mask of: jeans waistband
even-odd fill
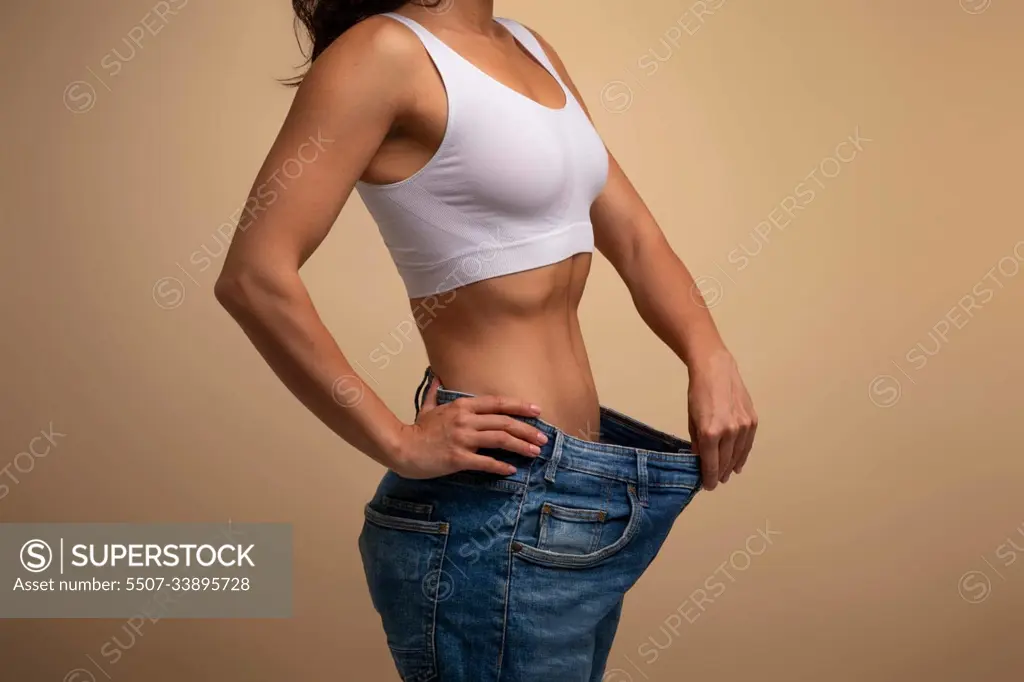
[[[584,434],[589,437],[600,436],[600,443],[574,436],[539,418],[515,417],[532,425],[549,437],[537,460],[546,461],[545,478],[551,482],[560,467],[635,484],[642,502],[646,502],[648,487],[693,488],[699,487],[700,464],[698,455],[694,454],[690,442],[661,431],[608,407],[601,405],[600,410],[600,427],[596,432]],[[461,397],[473,397],[473,394],[438,387],[437,404],[449,403]],[[414,400],[417,413],[431,381],[434,376],[428,366]]]

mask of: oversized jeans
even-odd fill
[[[688,442],[652,428],[606,407],[601,408],[600,443],[574,437],[541,420],[523,418],[549,436],[537,459],[499,450],[479,451],[517,466],[517,473],[508,477],[468,471],[429,480],[410,480],[388,471],[367,506],[359,546],[374,607],[379,613],[396,666],[404,682],[598,682],[602,676],[622,610],[624,596],[654,559],[676,518],[700,488],[700,465]],[[441,405],[466,395],[441,388],[437,397]]]

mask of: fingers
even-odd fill
[[[710,437],[697,435],[694,439],[695,449],[700,458],[703,488],[710,491],[715,489],[719,482],[720,461],[719,457],[718,440]]]
[[[504,450],[532,458],[537,457],[540,453],[540,448],[536,445],[516,437],[505,431],[480,431],[470,434],[467,445],[476,449],[488,448]]]
[[[549,440],[543,432],[527,423],[505,415],[472,415],[467,421],[470,426],[478,431],[503,431],[518,439],[542,446]]]
[[[738,474],[742,473],[743,468],[751,451],[757,428],[757,419],[756,415],[750,418],[749,426],[745,430],[744,439],[742,448],[738,448],[737,460],[734,466],[734,470]]]
[[[437,394],[440,383],[438,377],[433,376],[421,403],[421,412],[430,410],[437,407]]]
[[[718,469],[718,458],[717,447],[712,447],[712,441],[702,442],[700,430],[697,426],[692,414],[689,414],[689,431],[693,453],[698,455],[700,459],[702,488],[711,491],[717,486],[719,480]]]
[[[706,476],[710,473],[712,460],[717,463],[715,470],[718,475],[718,482],[727,483],[733,473],[740,473],[752,447],[755,426],[753,418],[744,416],[724,428],[711,427],[700,431],[698,441],[701,445],[702,475]],[[704,486],[709,490],[714,489],[714,481]],[[712,447],[716,452],[715,456],[706,451]]]
[[[456,464],[459,470],[466,470],[486,472],[506,476],[511,475],[516,473],[516,468],[509,464],[500,461],[494,458],[472,453],[466,452],[457,457]]]
[[[737,429],[731,428],[725,431],[721,436],[719,440],[719,470],[721,484],[727,483],[733,471],[732,469],[734,460],[736,445],[738,440],[739,434]]]
[[[477,450],[482,448],[501,449],[528,457],[537,457],[540,453],[540,446],[547,442],[547,436],[534,427],[507,415],[497,414],[481,414],[471,411],[472,407],[488,407],[487,403],[478,401],[474,398],[460,398],[452,403],[451,420],[454,442],[468,450]],[[515,410],[516,405],[507,405]],[[493,400],[506,400],[498,397]]]
[[[503,414],[527,417],[537,417],[540,413],[540,407],[518,399],[502,396],[477,396],[456,399],[455,403],[476,414]]]

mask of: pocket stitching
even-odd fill
[[[631,509],[629,521],[620,538],[606,547],[595,552],[582,555],[577,555],[554,552],[544,550],[517,542],[513,543],[513,553],[528,561],[547,567],[562,568],[588,568],[614,555],[623,549],[629,544],[639,531],[642,519],[642,509],[634,486],[630,484],[627,488]]]

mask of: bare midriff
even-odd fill
[[[587,440],[598,440],[599,406],[597,394],[581,332],[577,312],[591,264],[591,253],[581,253],[549,266],[475,282],[429,298],[412,299],[411,304],[423,338],[431,367],[444,388],[479,395],[498,395],[521,399],[541,407],[541,418],[573,436]]]

